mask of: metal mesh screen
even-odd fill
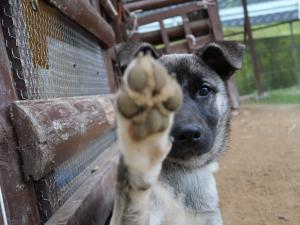
[[[13,66],[18,90],[22,99],[34,99],[63,97],[87,95],[100,94],[106,94],[110,92],[108,82],[105,66],[100,47],[95,38],[79,26],[63,16],[54,8],[41,1],[37,7],[33,7],[29,1],[9,0],[3,0],[7,2],[2,8],[4,17],[3,23],[7,33],[8,46],[11,50],[11,59]]]
[[[64,16],[56,9],[50,6],[43,1],[38,1],[39,5],[31,5],[33,1],[7,0],[1,0],[0,5],[0,17],[6,39],[8,52],[15,78],[16,88],[21,99],[46,99],[110,93],[110,89],[101,47],[99,45],[96,38],[75,23]],[[91,172],[91,166],[95,163],[95,159],[116,140],[115,131],[111,131],[97,139],[87,147],[58,166],[49,174],[35,183],[35,187],[40,214],[41,219],[43,223],[64,203],[85,180]]]
[[[116,134],[114,130],[112,130],[104,135],[98,140],[90,145],[86,150],[82,151],[78,154],[73,156],[59,166],[51,173],[44,178],[35,183],[35,185],[37,192],[37,196],[39,204],[40,214],[42,221],[46,222],[49,217],[65,202],[84,181],[87,177],[88,178],[94,165],[92,164],[93,160],[116,141]]]

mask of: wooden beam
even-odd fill
[[[107,48],[112,47],[115,42],[115,36],[113,31],[111,27],[104,19],[99,13],[96,8],[91,5],[89,1],[83,0],[71,0],[73,1],[65,0],[59,0],[61,1],[53,0],[46,0],[57,8],[64,14],[68,17],[72,19],[97,37],[102,45],[102,46]]]
[[[181,6],[179,6],[171,10],[165,10],[160,12],[148,14],[142,17],[139,17],[138,20],[138,24],[139,26],[153,22],[162,20],[184,14],[188,13],[202,9],[204,9],[205,5],[203,2],[192,2]]]
[[[170,49],[170,43],[169,38],[164,25],[163,21],[159,21],[160,29],[162,37],[163,43],[165,46],[165,47],[167,54],[169,53]]]
[[[214,38],[215,41],[220,41],[224,40],[224,36],[220,19],[218,11],[218,1],[214,0],[213,4],[208,4],[207,9],[210,22]],[[232,107],[232,108],[237,109],[239,106],[239,94],[235,79],[236,78],[232,77],[228,80],[227,85],[230,99]]]
[[[187,41],[189,49],[189,53],[196,43],[194,42],[196,42],[195,37],[192,32],[191,25],[189,19],[186,14],[183,14],[182,17],[184,30],[185,32],[185,38]]]
[[[233,75],[227,82],[227,86],[229,94],[229,95],[231,102],[231,107],[234,109],[238,109],[238,108],[240,104],[239,96],[239,92],[237,86],[236,81]]]
[[[189,47],[187,41],[185,40],[179,43],[173,44],[175,43],[171,43],[168,52],[165,47],[161,49],[159,49],[162,53],[166,54],[177,53],[183,53],[192,52],[202,47],[207,43],[212,41],[213,39],[214,38],[210,35],[206,35],[201,37],[196,38],[196,44],[191,51],[189,51]]]
[[[207,20],[202,20],[198,21],[194,21],[190,22],[191,30],[193,34],[196,34],[196,36],[200,36],[205,35],[209,33],[209,21]],[[160,44],[162,43],[161,30],[156,30],[158,31],[154,31],[145,33],[139,33],[138,35],[143,41],[152,43],[153,44]],[[184,28],[181,26],[176,26],[178,27],[167,28],[166,31],[170,40],[170,41],[177,40],[185,39],[185,35]]]
[[[255,82],[258,96],[261,96],[263,92],[263,89],[261,83],[260,70],[259,63],[257,59],[257,57],[255,45],[255,41],[252,35],[251,25],[248,13],[247,2],[247,0],[242,0],[242,3],[244,11],[244,28],[245,34],[247,38],[247,42],[249,46],[250,52],[253,68],[253,70],[255,78]]]
[[[21,153],[23,165],[23,170],[26,179],[32,178],[37,181],[44,176],[54,168],[76,152],[84,150],[87,145],[95,139],[102,135],[115,126],[115,118],[113,104],[110,96],[103,97],[97,96],[89,96],[85,97],[79,97],[63,98],[47,100],[39,100],[17,101],[13,103],[11,113],[13,122],[18,136],[20,153]]]
[[[107,74],[108,82],[108,83],[110,87],[111,93],[116,93],[118,89],[118,82],[117,78],[119,75],[118,71],[116,71],[113,65],[113,64],[115,60],[114,58],[115,56],[113,49],[114,48],[110,48],[103,51],[102,50],[103,59]]]
[[[133,11],[141,9],[144,10],[151,10],[159,8],[177,4],[184,3],[191,1],[194,1],[192,0],[150,0],[152,1],[146,0],[142,0],[144,1],[138,1],[127,3],[125,6],[126,9],[130,11]]]
[[[218,2],[219,1],[215,0],[213,2],[213,4],[208,4],[207,7],[208,16],[211,24],[211,26],[213,33],[215,41],[222,41],[224,38],[221,22],[219,15],[218,8]]]
[[[100,0],[100,4],[102,5],[106,12],[110,17],[110,18],[115,19],[118,15],[118,13],[114,6],[110,0]]]

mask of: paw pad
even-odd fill
[[[127,68],[124,75],[124,85],[117,98],[117,108],[121,115],[122,115],[131,122],[130,131],[132,137],[137,140],[141,140],[150,135],[163,131],[168,128],[170,121],[169,116],[173,113],[180,107],[182,100],[182,94],[181,89],[173,76],[169,75],[166,69],[159,62],[155,60],[149,55],[139,55]]]
[[[127,82],[130,88],[137,92],[141,92],[142,90],[146,88],[147,82],[147,77],[145,73],[141,67],[133,67],[128,76],[128,78]]]
[[[128,96],[127,92],[123,91],[119,94],[119,95],[117,99],[117,103],[119,111],[121,112],[123,116],[127,118],[131,118],[135,115],[136,115],[139,110],[139,106],[136,105],[133,99],[132,99]]]

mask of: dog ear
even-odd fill
[[[221,41],[219,42],[213,42],[208,44],[202,48],[197,51],[196,54],[199,57],[208,65],[218,74],[225,80],[229,79],[231,75],[233,75],[234,71],[242,67],[242,63],[245,46],[237,42],[231,41]]]
[[[118,60],[121,71],[124,72],[126,68],[133,59],[135,57],[141,52],[145,54],[151,54],[154,59],[159,58],[159,54],[157,50],[150,44],[145,42],[129,41],[130,42],[126,42],[118,44],[115,48],[117,60]]]

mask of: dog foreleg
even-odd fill
[[[179,107],[182,99],[182,95],[181,90],[175,79],[167,73],[166,69],[158,62],[148,55],[144,56],[140,55],[130,64],[125,72],[123,82],[123,86],[117,98],[117,117],[118,135],[121,152],[121,156],[118,170],[117,191],[112,219],[110,225],[146,225],[150,224],[151,203],[151,195],[153,187],[156,183],[161,170],[162,163],[171,148],[171,144],[169,136],[169,132],[172,125],[174,111]]]

